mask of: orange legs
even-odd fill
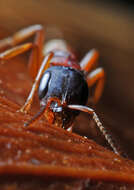
[[[95,69],[97,63],[98,57],[99,55],[97,51],[93,49],[88,53],[86,55],[83,59],[80,64],[81,68],[87,75],[86,79],[88,84],[88,87],[92,87],[95,83],[96,85],[93,97],[91,99],[93,104],[96,104],[100,98],[102,94],[104,86],[105,78],[105,73],[103,69],[104,68],[99,68]],[[92,115],[93,119],[100,130],[111,147],[116,154],[120,155],[120,152],[114,142],[111,136],[108,132],[103,126],[94,110],[88,107],[79,105],[69,105],[67,106],[71,109],[78,110],[85,112],[86,112],[90,115]]]
[[[38,88],[39,82],[41,78],[41,77],[44,72],[49,66],[50,61],[53,55],[53,54],[51,51],[49,54],[45,56],[43,63],[42,63],[37,75],[35,79],[35,81],[33,85],[30,93],[24,105],[20,110],[22,112],[28,112],[28,110],[29,110],[32,103],[33,98],[36,90]],[[16,47],[6,51],[5,52],[0,54],[0,60],[7,60],[15,56],[28,50],[33,47],[33,44],[31,43],[26,43],[26,44],[18,46],[16,46]]]
[[[11,37],[6,38],[1,41],[0,42],[0,48],[6,48],[11,47],[11,49],[7,50],[3,53],[0,54],[0,61],[2,61],[7,60],[25,52],[31,49],[32,51],[29,60],[29,65],[28,63],[30,73],[33,78],[35,78],[35,82],[34,83],[31,91],[24,105],[20,110],[22,112],[27,112],[30,108],[35,92],[38,87],[40,79],[43,73],[49,66],[50,59],[52,58],[53,54],[53,53],[48,54],[45,58],[42,64],[41,63],[43,58],[42,51],[44,40],[44,30],[42,26],[40,25],[34,25],[19,31],[19,32],[16,33]],[[35,39],[33,43],[27,43],[20,45],[16,46],[15,45],[16,45],[22,42],[33,35],[36,34]],[[16,47],[13,47],[11,46],[15,46]],[[40,66],[40,70],[39,68]],[[38,75],[37,73],[38,71]]]
[[[44,31],[43,26],[39,25],[34,25],[29,27],[28,27],[19,31],[12,36],[4,39],[0,41],[0,49],[11,48],[0,55],[0,59],[2,60],[6,60],[11,58],[31,49],[32,49],[31,55],[30,55],[28,67],[29,69],[30,75],[34,78],[36,77],[38,70],[41,64],[43,58],[42,51],[43,46],[44,42]],[[17,45],[30,37],[34,35],[35,33],[35,38],[33,43],[28,43],[21,45],[17,46],[15,45]],[[16,46],[17,47],[13,48],[10,47]]]
[[[105,73],[103,69],[104,68],[98,68],[92,71],[92,72],[88,74],[87,79],[88,87],[92,87],[95,83],[96,85],[93,97],[91,99],[92,103],[95,104],[97,103],[101,96],[104,88],[105,77]]]
[[[32,43],[26,43],[22,45],[19,45],[10,49],[5,51],[6,52],[0,53],[0,61],[3,62],[12,58],[29,50],[35,47],[34,46]]]
[[[104,86],[105,78],[105,73],[103,69],[104,68],[99,68],[95,69],[99,55],[98,50],[97,52],[94,48],[93,50],[89,51],[86,55],[82,60],[80,63],[81,69],[85,71],[86,73],[90,73],[88,74],[86,80],[87,78],[88,87],[92,87],[95,83],[96,84],[95,91],[93,97],[91,99],[92,102],[90,103],[96,104],[100,98],[102,94]],[[96,70],[93,70],[94,69]],[[91,71],[92,70],[94,71]]]
[[[35,93],[39,85],[39,82],[42,76],[42,75],[47,68],[49,67],[50,61],[53,56],[53,54],[51,51],[49,54],[45,56],[43,63],[42,63],[40,68],[36,77],[30,93],[24,105],[20,110],[22,112],[23,112],[27,113],[31,106],[33,99]]]
[[[95,67],[96,67],[99,55],[98,51],[94,49],[93,49],[89,51],[81,61],[80,64],[81,69],[87,72],[89,72]]]

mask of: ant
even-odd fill
[[[31,106],[37,88],[40,102],[40,111],[29,121],[24,126],[28,126],[38,120],[43,114],[48,121],[48,122],[55,125],[66,129],[70,128],[71,131],[72,125],[74,118],[78,115],[80,111],[86,112],[93,117],[93,119],[109,144],[115,153],[119,155],[119,153],[111,137],[103,126],[94,110],[86,106],[88,98],[89,88],[96,84],[94,92],[92,99],[92,103],[96,104],[101,97],[104,85],[105,77],[105,73],[103,68],[99,68],[95,69],[97,61],[99,56],[98,51],[94,49],[88,52],[79,64],[78,63],[76,56],[64,40],[52,40],[48,41],[43,52],[44,41],[45,35],[44,27],[40,25],[34,25],[21,30],[20,30],[11,37],[6,38],[0,41],[0,47],[5,49],[10,47],[12,49],[9,49],[0,54],[0,61],[8,60],[31,49],[31,54],[29,60],[28,67],[30,74],[34,80],[34,82],[30,93],[25,103],[19,111],[24,113],[28,112]],[[33,43],[26,43],[21,45],[17,45],[30,37],[35,34],[35,38]]]

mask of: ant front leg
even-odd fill
[[[12,36],[10,37],[8,37],[2,40],[0,40],[0,49],[5,49],[10,48],[17,45],[35,34],[35,39],[30,48],[25,48],[25,45],[19,46],[16,47],[11,49],[9,53],[7,49],[7,53],[6,50],[1,56],[4,60],[8,58],[8,59],[24,52],[24,51],[28,51],[31,47],[32,51],[29,60],[28,68],[31,76],[32,76],[33,80],[36,77],[37,73],[43,59],[42,49],[43,49],[45,35],[44,34],[44,30],[43,26],[39,25],[35,25],[28,27],[17,32]],[[5,52],[6,56],[5,58],[4,54]],[[12,52],[12,54],[10,53],[10,52]],[[9,54],[11,55],[9,56],[8,56]],[[33,47],[35,48],[32,48]]]
[[[28,112],[28,110],[29,110],[32,103],[33,98],[36,90],[38,87],[39,82],[44,71],[49,67],[50,61],[53,55],[52,51],[51,53],[48,54],[44,59],[43,63],[42,63],[37,75],[31,91],[27,99],[25,104],[24,105],[20,110],[22,112]],[[8,60],[13,57],[30,49],[30,48],[34,48],[34,45],[31,43],[26,43],[26,44],[18,46],[15,47],[0,54],[0,59],[1,61]]]
[[[42,75],[47,68],[48,68],[50,64],[50,60],[51,60],[54,54],[55,53],[51,52],[49,54],[45,56],[43,63],[42,63],[40,68],[36,77],[30,93],[24,105],[20,110],[22,112],[23,112],[27,113],[31,106],[33,99],[34,96],[37,89],[39,85],[39,82],[42,76]]]
[[[103,68],[97,68],[97,69],[88,74],[87,79],[88,87],[91,87],[96,83],[95,91],[93,97],[91,98],[91,102],[94,104],[96,104],[100,98],[102,94],[104,87],[105,77],[105,73]]]

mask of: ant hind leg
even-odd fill
[[[11,48],[12,54],[13,55],[7,58],[10,58],[15,56],[24,52],[23,50],[24,48],[27,52],[30,48],[29,48],[26,50],[23,45],[18,48],[17,48],[18,46],[15,48],[12,48],[17,45],[34,35],[35,35],[35,38],[33,43],[32,43],[34,48],[31,48],[32,50],[29,60],[29,62],[28,66],[29,72],[33,79],[36,77],[37,73],[43,59],[43,55],[42,51],[44,43],[45,33],[44,29],[42,25],[35,25],[28,27],[18,31],[13,36],[5,38],[5,39],[0,40],[0,50],[4,49]],[[2,53],[2,54],[1,58],[5,52],[6,55],[9,54],[10,49]],[[16,52],[16,49],[18,50],[19,48],[20,52],[20,53],[17,51]]]
[[[31,75],[35,81],[33,85],[32,89],[27,100],[25,104],[20,110],[20,111],[25,112],[27,112],[30,108],[34,94],[38,86],[38,83],[41,76],[45,69],[46,68],[48,67],[49,59],[51,58],[52,54],[51,52],[44,60],[42,66],[41,64],[43,57],[42,51],[44,40],[44,30],[43,26],[39,25],[34,25],[27,28],[21,30],[17,32],[12,36],[4,39],[1,41],[0,42],[0,48],[12,47],[12,48],[7,50],[2,53],[0,53],[0,61],[8,60],[31,49],[32,50],[31,53],[29,60],[28,68]],[[35,39],[33,43],[26,43],[21,45],[17,45],[33,35],[35,34]],[[37,71],[38,72],[38,76],[37,73]],[[40,66],[40,70],[39,68]]]

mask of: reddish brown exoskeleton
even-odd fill
[[[40,111],[24,126],[29,126],[43,115],[44,115],[48,122],[61,127],[67,129],[71,126],[73,122],[75,117],[79,114],[79,111],[87,112],[88,114],[92,116],[97,125],[116,154],[120,154],[117,149],[113,142],[111,137],[103,126],[99,119],[94,110],[86,106],[87,101],[89,96],[89,88],[96,84],[94,93],[92,99],[92,103],[96,104],[100,98],[103,90],[104,85],[105,73],[103,68],[94,69],[99,56],[98,51],[94,49],[88,52],[79,64],[76,57],[69,48],[68,44],[63,40],[52,40],[47,43],[43,52],[44,40],[44,28],[40,25],[34,25],[20,31],[16,33],[11,37],[4,39],[0,42],[0,47],[3,48],[14,46],[16,46],[0,54],[0,60],[7,60],[31,49],[32,50],[29,61],[28,68],[31,75],[35,80],[30,93],[23,107],[19,111],[27,113],[31,106],[35,92],[38,88],[38,93],[40,101]],[[22,42],[26,39],[35,34],[35,39],[33,43],[26,43],[21,45],[17,45]]]

